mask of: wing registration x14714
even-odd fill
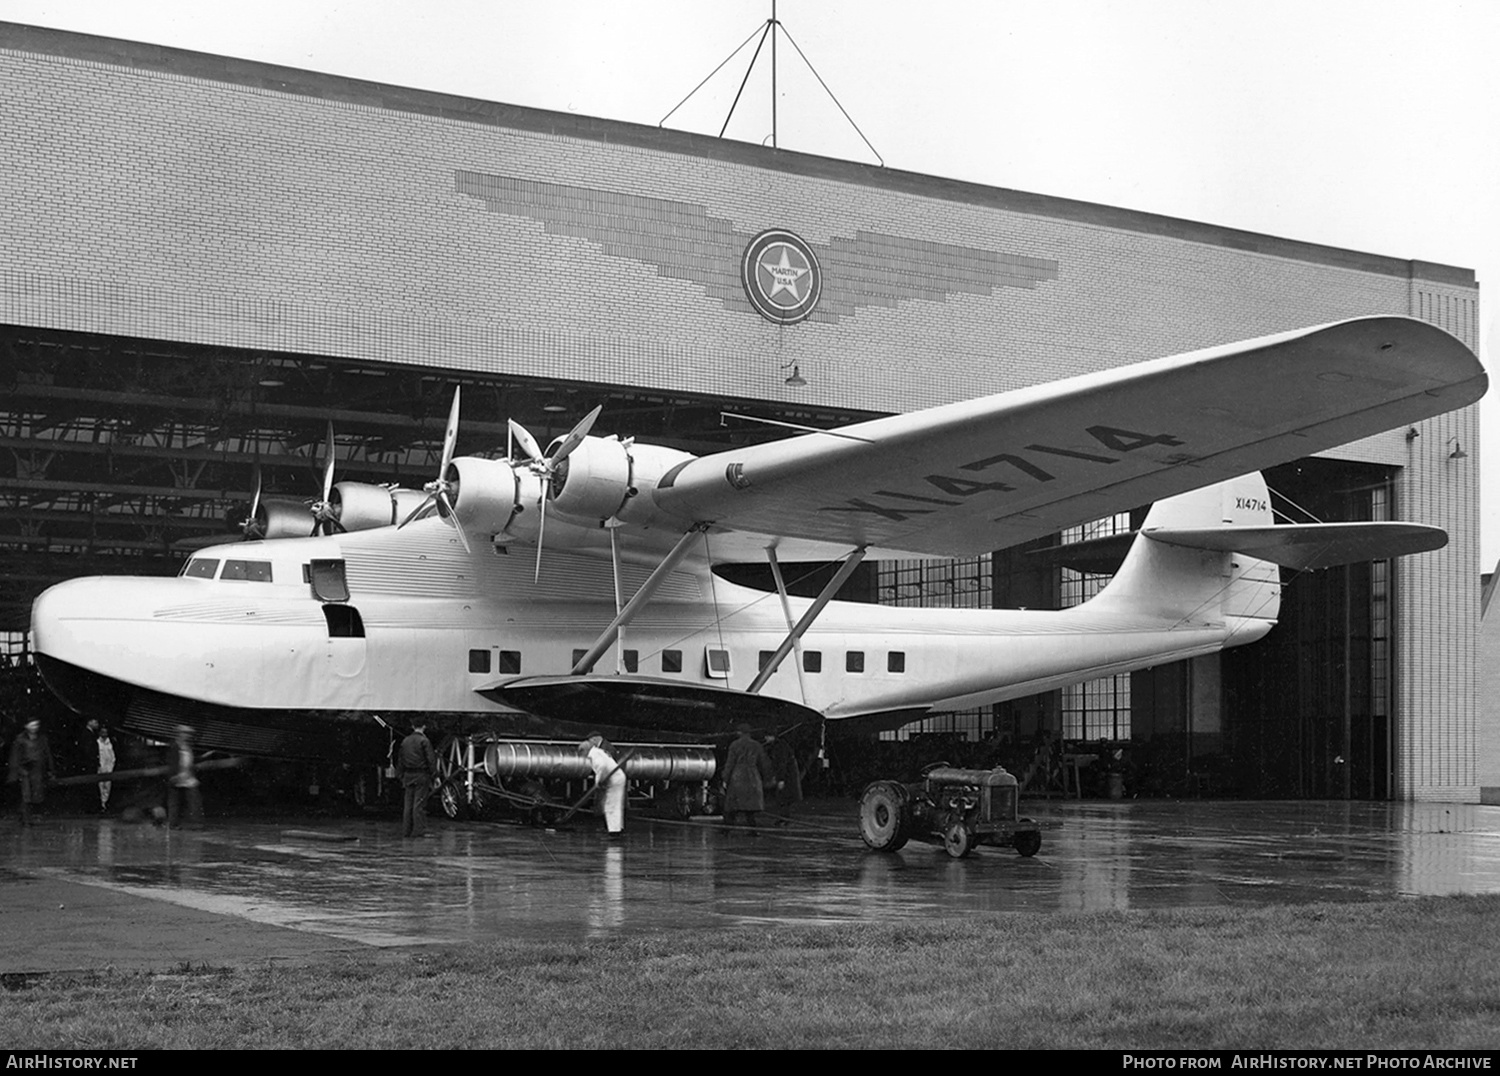
[[[1189,490],[1328,449],[1465,406],[1484,395],[1487,378],[1474,353],[1442,329],[1411,318],[1382,316],[1357,319],[1235,343],[884,419],[700,457],[667,474],[654,493],[658,508],[687,522],[709,522],[732,530],[869,547],[878,555],[959,556],[992,551]]]

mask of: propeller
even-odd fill
[[[529,467],[541,480],[541,497],[534,582],[539,581],[540,569],[544,540],[547,502],[553,491],[553,483],[560,465],[581,445],[602,411],[602,405],[598,405],[578,422],[570,432],[553,446],[549,453],[544,453],[533,436],[515,419],[508,419],[508,430],[529,458]]]
[[[452,521],[461,544],[466,553],[472,551],[463,527],[456,514],[451,497],[456,484],[447,477],[454,453],[460,408],[460,387],[456,385],[444,438],[442,457],[437,478],[422,487],[428,495],[397,527],[403,527],[436,506],[441,514]]]
[[[259,515],[263,486],[262,472],[260,463],[257,458],[253,468],[254,490],[248,516],[241,523],[242,537],[247,541],[263,539],[265,535],[265,524],[259,519]]]
[[[325,462],[321,498],[310,504],[314,522],[309,536],[327,535],[345,529],[339,524],[339,508],[331,501],[335,462],[334,430],[330,419],[327,425],[327,433],[325,451]]]

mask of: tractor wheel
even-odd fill
[[[1017,852],[1024,857],[1030,857],[1036,855],[1042,844],[1040,831],[1026,831],[1015,834],[1013,845]]]
[[[973,848],[973,833],[962,820],[958,820],[949,824],[944,833],[944,849],[950,857],[957,859],[967,856]]]
[[[896,852],[908,842],[910,826],[907,816],[908,793],[903,785],[893,781],[879,781],[868,786],[862,795],[859,813],[861,837],[870,849],[881,852]]]

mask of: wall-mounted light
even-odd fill
[[[1456,437],[1449,439],[1449,443],[1454,446],[1452,450],[1449,454],[1449,459],[1458,460],[1467,458],[1467,454],[1462,448]]]
[[[1406,431],[1405,438],[1408,444],[1421,436],[1419,431],[1413,426]]]
[[[803,387],[809,383],[800,374],[800,367],[797,365],[793,365],[792,372],[785,380],[785,384],[795,387]]]

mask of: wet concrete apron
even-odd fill
[[[983,849],[961,861],[917,841],[893,856],[871,853],[859,842],[852,803],[815,803],[791,826],[751,835],[710,822],[681,823],[634,814],[623,841],[608,842],[592,818],[560,831],[502,824],[433,822],[426,839],[402,839],[397,820],[214,821],[202,830],[174,831],[98,818],[51,819],[28,829],[0,823],[0,915],[6,923],[0,973],[302,961],[521,937],[574,940],[604,933],[775,923],[839,923],[1014,913],[1377,900],[1420,895],[1500,892],[1500,807],[1442,804],[1188,802],[1035,802],[1024,808],[1046,825],[1041,853],[1028,860],[1007,849]]]

